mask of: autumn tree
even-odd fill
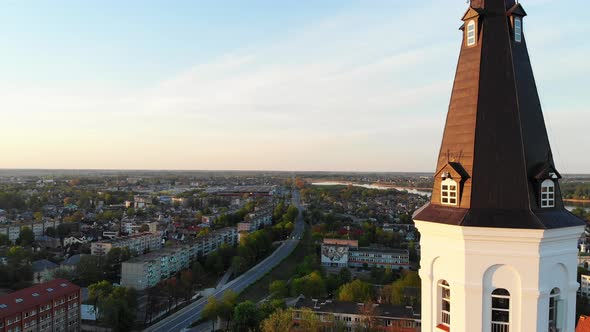
[[[291,309],[284,310],[280,309],[273,313],[268,317],[261,322],[260,327],[263,332],[272,332],[283,331],[287,332],[292,330],[293,324],[293,313]]]
[[[202,313],[202,317],[207,320],[210,320],[212,324],[212,329],[214,332],[215,328],[215,320],[216,322],[218,315],[219,317],[219,305],[217,300],[214,296],[209,297],[209,298],[207,303],[203,309]]]
[[[226,327],[228,328],[231,321],[234,316],[234,308],[236,307],[238,296],[233,290],[228,290],[223,293],[220,303],[219,301],[218,314],[222,319],[226,321]]]
[[[287,283],[283,280],[274,280],[269,286],[269,291],[272,297],[275,298],[284,298],[288,296],[288,290]]]
[[[417,272],[412,271],[408,271],[398,280],[393,283],[382,288],[381,292],[381,296],[382,300],[386,303],[399,305],[404,304],[415,304],[413,303],[408,303],[404,297],[404,289],[411,287],[418,288],[421,286],[421,282]],[[413,301],[418,301],[421,299],[418,298]]]
[[[259,326],[261,319],[260,311],[257,309],[256,304],[250,301],[246,301],[241,303],[240,303],[235,307],[233,315],[235,320],[235,326],[237,331],[251,331],[255,329]]]
[[[345,284],[339,289],[337,298],[341,301],[352,302],[366,302],[372,300],[374,296],[373,287],[368,283],[357,279],[349,283]]]

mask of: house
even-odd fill
[[[34,261],[32,262],[33,278],[33,283],[39,283],[43,281],[51,278],[51,273],[60,266],[46,259]]]
[[[69,236],[71,237],[64,238],[63,243],[65,248],[72,245],[75,244],[81,244],[86,243],[89,241],[83,236],[79,237],[73,236]]]

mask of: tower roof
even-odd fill
[[[526,15],[521,5],[512,0],[472,0],[470,7],[464,16],[463,39],[443,137],[437,165],[431,203],[415,214],[418,220],[466,226],[546,229],[583,225],[582,221],[565,210],[557,181],[560,177],[554,163],[522,27],[522,17]],[[456,205],[442,204],[442,181],[447,178],[456,181],[458,187]],[[552,206],[541,208],[541,183],[548,179],[555,182],[555,199]]]

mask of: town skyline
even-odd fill
[[[447,110],[461,34],[457,29],[466,7],[464,1],[430,1],[415,3],[361,3],[349,1],[308,6],[304,3],[280,4],[258,1],[248,5],[232,2],[221,5],[180,3],[174,7],[155,2],[106,6],[91,2],[83,4],[39,3],[33,8],[29,3],[5,2],[2,7],[0,32],[8,37],[0,68],[5,77],[0,86],[1,131],[6,138],[1,145],[4,152],[0,165],[2,169],[245,170],[374,172],[433,172]],[[530,0],[523,2],[530,15],[523,22],[553,150],[561,173],[588,173],[590,166],[589,148],[579,143],[590,120],[586,107],[583,80],[590,69],[584,60],[590,43],[582,37],[590,28],[582,14],[589,4],[573,0],[569,6],[558,6],[556,1]],[[427,25],[415,20],[418,11]],[[408,34],[408,26],[416,27],[414,33]]]

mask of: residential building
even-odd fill
[[[66,247],[70,246],[74,244],[80,244],[87,243],[88,241],[85,236],[78,237],[74,236],[69,236],[71,237],[65,237],[63,241],[64,247]]]
[[[170,277],[182,270],[190,267],[190,263],[199,257],[208,255],[210,253],[217,250],[221,245],[226,244],[232,246],[237,245],[238,235],[236,228],[225,228],[213,231],[207,235],[199,238],[193,242],[159,250],[133,258],[127,261],[122,263],[121,274],[121,285],[141,290],[155,286],[157,283]]]
[[[48,280],[53,270],[58,269],[59,265],[43,258],[42,260],[36,260],[31,263],[32,267],[33,275],[33,283],[39,283],[43,281]]]
[[[10,241],[15,242],[19,238],[20,234],[22,228],[27,227],[31,229],[36,239],[44,236],[45,232],[47,228],[51,227],[55,229],[60,225],[60,221],[56,220],[54,221],[48,221],[36,223],[30,222],[0,225],[0,234],[4,234],[8,236]]]
[[[585,297],[590,298],[590,275],[586,275],[582,274],[581,277],[580,283],[580,287],[579,292],[580,290],[580,295]]]
[[[430,202],[414,214],[415,224],[420,233],[421,254],[420,269],[422,301],[422,330],[430,332],[441,331],[465,332],[482,331],[507,332],[556,331],[574,331],[576,312],[576,298],[577,244],[586,224],[565,209],[559,186],[561,177],[553,158],[529,56],[523,27],[526,14],[521,2],[513,0],[471,0],[462,20],[460,53],[434,178],[434,184]]]
[[[362,247],[360,248],[350,248],[348,256],[348,267],[375,267],[395,269],[404,268],[409,268],[409,254],[408,250],[402,249],[397,249],[373,247]]]
[[[158,232],[156,233],[143,233],[114,239],[105,241],[95,242],[91,244],[91,255],[101,256],[106,255],[112,248],[121,248],[126,247],[133,253],[141,255],[147,251],[151,251],[160,249],[162,245],[162,234]]]
[[[260,207],[255,210],[255,212],[250,213],[245,217],[243,222],[237,224],[238,232],[253,232],[261,228],[272,224],[272,214],[273,210],[272,205],[265,205],[267,206]]]
[[[80,287],[64,279],[56,279],[8,294],[0,297],[0,331],[11,332],[56,331],[80,331],[80,320],[81,294]]]
[[[151,206],[153,203],[152,197],[147,195],[135,195],[134,198],[134,209],[145,209]]]
[[[312,299],[300,298],[295,305],[294,309],[293,318],[295,325],[295,330],[304,332],[297,328],[305,318],[301,313],[302,309],[307,308],[312,310],[319,320],[322,326],[322,331],[332,332],[333,331],[360,331],[364,330],[396,332],[420,332],[421,322],[419,313],[414,311],[412,307],[398,305],[362,303]]]
[[[395,269],[404,268],[409,268],[409,252],[404,249],[397,249],[378,247],[358,247],[358,241],[354,240],[328,239],[324,239],[321,248],[321,262],[323,266],[340,268],[345,267],[355,268],[356,267],[378,267]]]

